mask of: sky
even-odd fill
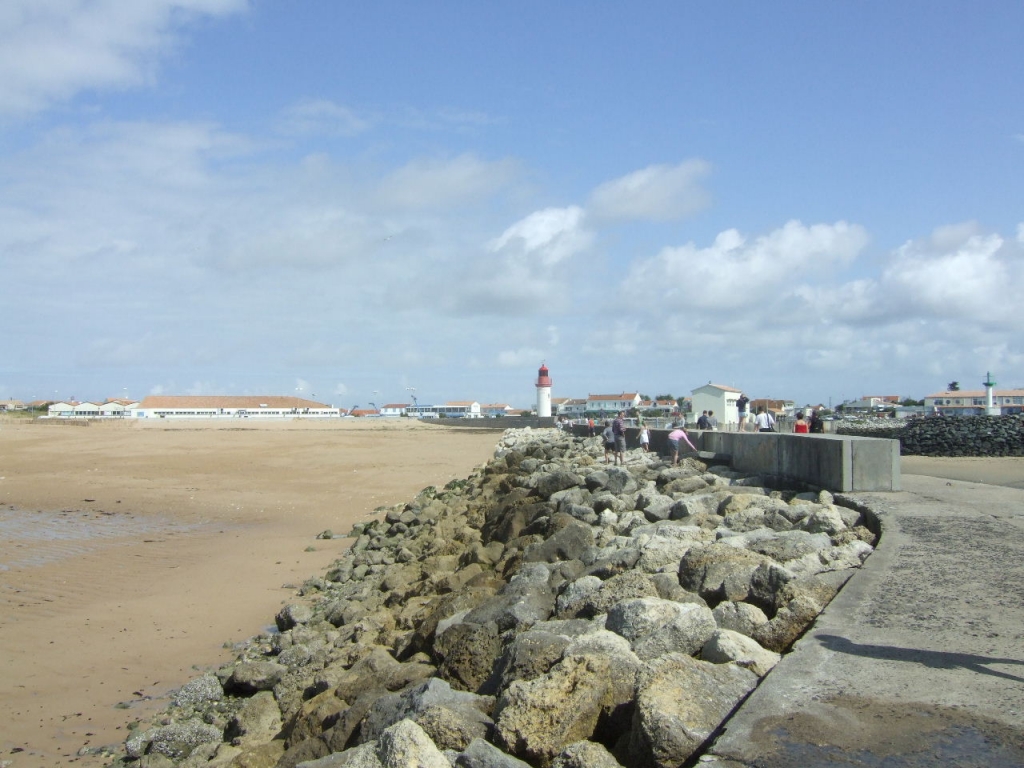
[[[524,407],[534,404],[537,369],[548,364],[555,398],[626,392],[681,396],[709,382],[799,404],[834,404],[872,394],[921,399],[953,382],[977,390],[989,371],[1001,388],[1024,387],[1024,58],[1019,50],[1024,3],[866,0],[862,2],[542,2],[250,0],[3,0],[0,11],[0,400],[99,400],[155,394],[296,395],[343,407],[470,400]]]

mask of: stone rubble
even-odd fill
[[[353,528],[354,543],[323,577],[307,580],[296,599],[274,617],[278,631],[251,638],[233,661],[184,685],[154,723],[136,723],[115,765],[149,768],[325,768],[329,766],[461,766],[472,768],[605,766],[674,767],[692,758],[810,624],[872,550],[875,539],[860,512],[838,506],[830,493],[769,490],[702,455],[673,466],[656,455],[630,450],[625,467],[605,465],[600,438],[577,438],[552,429],[506,431],[492,459],[467,479],[425,489],[413,499]]]
[[[958,416],[917,418],[906,420],[875,418],[852,419],[835,422],[835,433],[840,434],[900,440],[901,454],[940,457],[1024,456],[1024,414],[994,416]]]

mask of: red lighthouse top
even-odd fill
[[[551,387],[552,385],[549,375],[549,370],[543,363],[539,370],[536,386],[538,387]]]

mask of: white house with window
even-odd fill
[[[507,416],[514,410],[511,405],[503,403],[496,404],[488,404],[480,406],[481,415],[488,418],[503,417]]]
[[[704,411],[712,411],[721,428],[728,424],[738,424],[738,411],[736,403],[743,391],[730,386],[710,383],[691,391],[692,413],[695,420]]]
[[[409,406],[409,404],[387,404],[382,406],[379,410],[382,417],[400,417],[406,415],[406,410]]]
[[[454,401],[439,405],[415,405],[407,407],[407,413],[410,417],[421,418],[482,418],[480,403],[473,401]]]
[[[586,408],[586,412],[602,415],[609,415],[623,411],[628,411],[638,407],[642,401],[639,393],[629,393],[588,395]]]

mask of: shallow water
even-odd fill
[[[23,510],[11,507],[0,508],[0,571],[36,567],[78,555],[92,553],[127,539],[137,540],[148,536],[157,537],[170,533],[186,532],[201,527],[201,523],[184,523],[160,516],[139,516],[129,513],[98,510],[66,510],[54,512]]]

